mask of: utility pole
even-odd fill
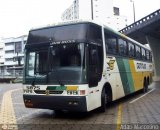
[[[135,24],[135,5],[133,0],[131,0],[129,1],[133,3],[133,12],[134,22]]]
[[[91,0],[91,19],[93,20],[94,19],[93,12],[93,0]]]

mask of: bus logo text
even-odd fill
[[[114,66],[115,60],[110,60],[107,64],[109,65],[109,69],[112,70],[114,69]]]

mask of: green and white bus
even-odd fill
[[[140,90],[144,90],[146,92],[152,79],[152,58],[151,51],[146,47],[132,39],[105,26],[89,21],[75,21],[77,22],[63,23],[47,27],[30,30],[25,48],[25,59],[23,85],[23,95],[25,106],[29,108],[36,108],[51,109],[56,111],[65,110],[72,111],[87,112],[99,108],[103,113],[106,109],[106,105],[110,102]]]

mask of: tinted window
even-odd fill
[[[101,47],[90,45],[89,56],[89,65],[92,66],[98,66],[98,70],[101,71],[102,71],[103,65],[103,61],[102,63],[103,59],[103,51],[102,47]]]
[[[142,53],[142,59],[145,60],[146,58],[146,53],[144,52],[146,52],[144,48],[141,49]]]
[[[152,53],[150,51],[150,61],[152,61]]]
[[[83,57],[81,57],[81,52],[83,52],[84,44],[80,43],[82,44],[78,44],[62,45],[56,45],[51,47],[49,61],[50,59],[50,65],[49,63],[50,69],[50,70],[54,69],[56,67],[62,67],[81,66],[82,62],[83,61],[81,61]]]
[[[128,52],[129,50],[128,54],[129,52],[129,57],[134,57],[135,56],[134,51],[135,53],[134,49],[134,45],[132,43],[128,43]]]
[[[149,52],[150,51],[146,50],[146,56],[147,60],[150,60]]]
[[[88,39],[90,39],[98,42],[102,42],[102,32],[101,27],[93,24],[90,24],[89,27],[88,32],[88,36],[87,34]]]
[[[118,40],[119,54],[122,55],[127,55],[127,42],[122,39],[118,39]]]
[[[140,47],[138,46],[136,46],[136,58],[140,59],[141,58],[141,54]]]
[[[106,31],[105,34],[105,39],[106,49],[108,53],[115,54],[117,53],[117,41],[116,37],[112,35],[107,33]]]
[[[46,63],[47,61],[48,56],[48,52],[46,51],[39,51],[37,52],[31,52],[27,54],[28,61],[27,64],[27,70],[26,68],[27,72],[27,75],[32,76],[35,74],[44,74],[47,70],[48,64]]]
[[[90,45],[89,52],[89,86],[91,87],[96,86],[98,85],[98,81],[100,81],[102,75],[103,63],[103,51],[102,47],[97,46],[93,45]]]
[[[72,24],[74,25],[69,25],[59,26],[44,28],[30,31],[28,38],[27,44],[35,44],[47,42],[56,41],[70,40],[81,39],[86,39],[87,32],[88,28],[88,24]]]

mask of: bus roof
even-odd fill
[[[41,30],[42,28],[42,30],[48,28],[56,27],[61,26],[71,25],[74,24],[86,23],[90,23],[95,24],[101,26],[105,28],[111,32],[112,32],[119,36],[132,42],[135,43],[140,46],[145,48],[146,49],[150,50],[151,49],[147,47],[133,39],[115,30],[107,26],[106,25],[99,22],[98,22],[91,20],[73,20],[75,21],[70,21],[62,22],[51,24],[47,26],[37,27],[38,28],[33,28],[29,31]]]

